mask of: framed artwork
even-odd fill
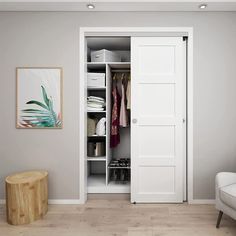
[[[62,68],[46,68],[22,67],[16,69],[16,90],[17,88],[16,101],[17,106],[16,109],[16,127],[25,129],[38,128],[42,129],[47,128],[62,128]]]

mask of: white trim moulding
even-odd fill
[[[55,204],[56,205],[79,205],[84,203],[79,199],[49,199],[48,202],[49,205]],[[189,204],[204,205],[213,205],[215,204],[215,200],[213,199],[195,199],[188,202]],[[5,199],[0,199],[0,205],[2,205],[6,204],[6,203]]]

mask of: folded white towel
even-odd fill
[[[90,102],[91,100],[104,102],[106,100],[104,98],[100,97],[93,96],[89,96],[88,99]]]
[[[88,107],[101,108],[105,106],[101,104],[92,103],[88,103],[87,105]]]
[[[104,111],[104,108],[96,108],[92,107],[94,108],[90,107],[87,107],[87,111]]]
[[[88,100],[87,103],[91,103],[101,105],[105,105],[105,102],[104,101],[92,100]]]

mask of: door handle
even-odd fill
[[[137,119],[135,117],[133,120],[132,118],[132,123],[135,124],[137,123]]]

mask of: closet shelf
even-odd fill
[[[91,90],[106,90],[106,87],[89,87],[86,89]]]
[[[106,156],[102,156],[104,157],[87,157],[87,161],[106,161]]]
[[[114,181],[110,181],[108,185],[106,185],[106,177],[105,175],[101,175],[96,174],[88,176],[88,193],[130,193],[130,182],[122,183]]]
[[[109,65],[111,69],[130,69],[130,62],[112,62],[107,64]]]
[[[106,63],[107,62],[87,62],[87,65],[104,65],[105,67]]]
[[[106,65],[108,65],[111,67],[109,68],[118,69],[125,69],[130,68],[130,62],[87,62],[87,68],[90,69],[105,69]]]
[[[105,63],[93,62],[88,62],[87,64],[87,68],[93,70],[105,70],[106,66],[106,64]]]
[[[123,183],[114,181],[110,181],[108,185],[107,186],[110,190],[110,192],[117,193],[130,193],[130,182],[125,182]]]
[[[87,113],[106,113],[106,111],[87,111]]]
[[[97,135],[91,135],[93,136],[88,136],[88,138],[103,138],[107,136],[105,135],[99,135],[101,136]]]
[[[130,186],[130,181],[110,181],[108,185],[109,186]]]
[[[117,167],[119,166],[115,167],[112,167],[108,166],[109,169],[130,169],[130,165],[129,167]]]
[[[88,187],[93,186],[97,186],[95,187],[102,186],[106,186],[106,178],[105,174],[96,174],[88,176]]]

